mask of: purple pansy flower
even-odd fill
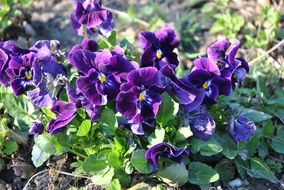
[[[235,119],[234,118],[230,121],[229,132],[230,134],[236,142],[243,141],[248,141],[254,133],[256,131],[256,127],[254,123],[244,115],[242,115]]]
[[[42,122],[33,122],[33,123],[30,129],[29,128],[29,133],[32,135],[37,136],[43,133],[44,129],[44,126]]]
[[[5,70],[10,79],[10,84],[13,90],[15,95],[18,96],[22,94],[31,87],[34,86],[37,80],[39,74],[36,69],[33,68],[37,67],[36,64],[38,64],[36,54],[32,52],[29,53],[22,56],[16,56],[12,57],[9,63],[9,67]]]
[[[249,71],[249,67],[247,62],[244,59],[240,58],[236,58],[237,53],[240,47],[240,42],[236,41],[234,45],[231,48],[231,44],[228,40],[224,39],[221,39],[223,40],[219,40],[211,45],[209,47],[207,50],[208,58],[210,61],[217,65],[220,71],[222,77],[223,77],[229,80],[233,80],[232,85],[234,88],[234,82],[238,82],[240,84],[244,79],[246,75]],[[213,64],[211,63],[211,64],[213,68]]]
[[[7,42],[1,42],[0,45],[0,83],[4,85],[4,86],[8,86],[10,81],[9,82],[9,77],[6,72],[7,67],[8,69],[9,62],[12,56],[18,56],[26,54],[30,52],[30,50],[22,49],[17,46],[14,42],[10,41],[5,41]]]
[[[127,77],[127,82],[122,85],[120,90],[121,90],[116,99],[116,107],[119,112],[127,119],[128,119],[132,130],[135,134],[141,135],[145,134],[142,126],[143,122],[156,117],[160,105],[162,101],[162,96],[160,95],[160,91],[161,83],[158,70],[154,67],[147,67],[145,68],[141,68],[130,72]]]
[[[192,131],[195,136],[203,140],[207,140],[214,134],[216,125],[215,126],[215,122],[212,117],[208,112],[204,106],[202,106],[197,109],[197,110],[190,113],[189,114],[190,118],[189,119],[189,124]]]
[[[80,0],[82,1],[77,1],[75,10],[72,12],[71,17],[71,23],[73,27],[77,32],[79,36],[84,36],[84,29],[85,27],[87,34],[92,34],[96,32],[96,28],[98,27],[99,32],[104,36],[108,37],[113,29],[114,25],[113,17],[111,12],[107,10],[102,8],[101,4],[99,3],[95,0]]]
[[[142,67],[153,66],[157,67],[158,69],[162,68],[166,64],[172,66],[170,67],[174,68],[178,65],[179,61],[178,60],[177,55],[173,50],[179,45],[180,41],[175,32],[172,28],[168,27],[166,27],[154,33],[150,32],[142,32],[140,35],[141,40],[144,46],[144,51],[141,58],[141,65]]]
[[[61,101],[57,101],[53,106],[51,110],[53,112],[57,115],[56,119],[52,119],[49,124],[48,131],[53,135],[59,132],[63,132],[66,128],[67,125],[75,118],[76,114],[76,107],[75,103],[70,103],[63,101],[59,100]]]
[[[90,51],[86,50],[78,50],[73,52],[71,58],[71,62],[78,70],[78,71],[84,75],[77,79],[77,87],[80,92],[87,98],[90,103],[97,106],[101,106],[105,105],[109,102],[113,101],[119,92],[120,84],[127,74],[127,73],[136,68],[136,67],[132,62],[128,61],[126,57],[119,52],[113,51],[104,50],[100,52],[94,53]]]
[[[60,53],[60,45],[58,41],[54,40],[43,40],[38,42],[30,49],[36,53],[37,60],[37,64],[32,67],[35,72],[35,89],[30,91],[27,93],[33,104],[41,108],[47,107],[51,108],[53,104],[57,99],[57,95],[59,91],[65,84],[67,80],[65,70],[63,66],[57,62],[58,57],[57,53]]]
[[[209,106],[213,105],[217,102],[216,98],[220,95],[226,95],[226,96],[230,95],[232,89],[231,82],[228,80],[222,77],[216,76],[213,74],[205,70],[201,69],[197,69],[192,72],[187,76],[182,79],[181,79],[184,83],[193,85],[197,88],[200,89],[204,89],[205,93],[205,97],[204,98],[203,103]]]
[[[196,88],[196,87],[185,80],[178,79],[175,74],[173,69],[169,66],[164,66],[161,71],[164,76],[166,77],[170,80],[166,88],[168,93],[173,96],[173,97],[177,102],[183,106],[185,112],[190,112],[197,109],[201,104],[203,101],[205,94],[205,90],[201,88],[201,89]]]
[[[170,159],[179,163],[182,161],[182,156],[189,156],[189,151],[185,149],[181,149],[177,150],[170,144],[165,142],[162,142],[151,147],[146,151],[145,156],[148,162],[152,164],[154,171],[157,171],[159,166],[158,163],[161,157],[166,157]]]

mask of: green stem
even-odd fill
[[[86,27],[87,26],[83,25],[83,30],[84,38],[89,38],[88,32]]]
[[[80,157],[85,159],[86,157],[87,159],[87,156],[74,150],[75,149],[70,149],[70,152]]]

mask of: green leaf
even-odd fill
[[[214,169],[218,172],[220,177],[220,181],[229,181],[234,179],[235,174],[234,170],[235,172],[235,167],[232,163],[224,161],[225,162],[220,162],[216,165]]]
[[[9,139],[10,140],[5,141],[4,146],[4,150],[3,148],[4,153],[8,154],[6,155],[10,155],[12,154],[18,150],[18,144]]]
[[[148,174],[152,172],[153,170],[152,165],[150,165],[147,161],[145,157],[145,152],[147,151],[143,150],[137,150],[135,151],[134,151],[131,158],[131,162],[135,169],[141,173],[144,174]]]
[[[99,161],[95,155],[91,155],[87,157],[82,164],[83,171],[89,174],[96,175],[100,175],[105,173],[109,168],[105,161]]]
[[[56,153],[56,149],[55,148],[52,140],[52,136],[49,134],[45,133],[40,135],[34,139],[35,143],[36,144],[37,144],[40,149],[47,153],[51,154],[51,155]]]
[[[1,97],[4,103],[5,107],[8,112],[17,122],[16,124],[20,127],[25,130],[28,130],[29,126],[31,126],[32,123],[34,119],[33,116],[35,111],[35,107],[33,105],[26,96],[15,97],[12,93],[8,93],[1,95],[4,97]]]
[[[161,171],[160,171],[156,174],[160,180],[161,179],[164,182],[172,186],[181,186],[185,184],[188,180],[188,172],[183,162],[180,163],[182,164],[175,163],[169,166]]]
[[[109,108],[105,108],[102,113],[101,116],[101,117],[100,121],[110,127],[110,129],[114,130],[114,129],[118,127],[118,123],[116,117],[115,118],[115,113],[110,109]]]
[[[248,170],[248,174],[252,177],[257,178],[261,178],[266,179],[272,182],[276,182],[278,181],[274,174],[271,170],[264,162],[257,158],[254,158],[250,159],[250,170]]]
[[[106,189],[109,190],[121,190],[121,186],[119,180],[120,179],[115,178],[117,179],[113,179],[110,184],[108,188]]]
[[[41,110],[47,118],[49,120],[56,118],[56,114],[52,112],[50,108],[45,108],[41,109]]]
[[[157,116],[157,123],[158,123],[162,126],[166,126],[169,120],[173,119],[174,117],[174,103],[170,96],[166,93],[163,93],[162,96],[163,96],[163,100],[161,106],[160,104],[159,110]]]
[[[112,48],[112,45],[105,39],[101,39],[103,40],[100,40],[99,44],[99,48],[102,49],[108,49]]]
[[[40,167],[44,162],[48,160],[48,159],[51,155],[47,152],[43,151],[37,144],[34,144],[32,151],[32,158],[31,158],[33,163],[35,167]]]
[[[260,136],[258,135],[253,136],[249,141],[248,141],[246,145],[246,150],[247,148],[248,154],[249,156],[253,156],[256,152],[258,147],[259,147],[260,141]]]
[[[150,147],[159,143],[163,142],[165,135],[165,131],[162,127],[161,129],[156,128],[154,132],[148,137],[148,142],[151,143],[147,146]]]
[[[272,118],[272,116],[263,112],[251,109],[246,108],[243,110],[243,114],[247,116],[250,119],[255,122],[261,122]]]
[[[85,120],[85,122],[84,120],[80,126],[79,125],[79,130],[77,132],[77,136],[81,137],[83,136],[87,136],[91,128],[92,122],[91,124],[91,120]]]
[[[284,130],[283,126],[280,128],[278,128],[277,133],[277,135],[276,136],[272,138],[271,145],[272,149],[278,153],[284,154]]]
[[[114,29],[111,33],[111,34],[108,38],[109,45],[110,44],[113,48],[116,44],[116,39],[117,33]]]
[[[195,184],[199,185],[203,185],[215,182],[215,181],[219,180],[219,174],[213,169],[209,166],[203,163],[199,162],[194,162],[190,163],[188,168],[189,174],[189,182]]]
[[[219,142],[223,149],[222,152],[228,159],[234,159],[238,154],[238,149],[237,144],[233,141],[231,137],[226,134],[222,134],[224,135],[218,136],[216,134],[216,138],[218,142]]]
[[[108,164],[114,168],[119,168],[122,164],[122,163],[119,152],[116,150],[112,150],[109,155],[108,158]]]
[[[206,156],[210,156],[215,155],[219,153],[223,150],[222,146],[218,143],[214,137],[211,137],[209,140],[205,141],[201,140],[197,138],[193,138],[191,141],[191,148],[192,153],[196,153],[200,151],[201,155]]]
[[[245,161],[241,159],[238,157],[234,160],[234,162],[235,164],[238,172],[242,178],[245,178],[247,173],[247,170],[249,170],[249,165],[248,161]]]
[[[101,186],[102,185],[106,185],[110,184],[111,181],[114,175],[114,170],[113,168],[109,168],[105,173],[98,175],[93,175],[92,178],[92,182],[97,185]]]

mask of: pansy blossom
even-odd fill
[[[121,113],[126,119],[128,119],[131,126],[132,131],[136,134],[141,135],[145,133],[142,126],[143,122],[145,122],[150,119],[154,119],[158,113],[159,107],[162,101],[162,96],[160,95],[160,91],[161,83],[159,74],[158,70],[154,67],[146,67],[144,68],[137,69],[130,72],[127,77],[127,82],[122,85],[119,93],[116,99],[116,107],[117,111]]]
[[[168,27],[166,27],[154,33],[146,31],[147,32],[142,32],[140,35],[141,40],[144,46],[144,51],[141,57],[141,65],[142,67],[153,66],[159,69],[161,69],[165,64],[169,65],[173,68],[174,68],[178,65],[179,61],[178,60],[177,55],[174,51],[175,47],[176,49],[180,42],[180,41],[175,32],[172,28]]]
[[[162,156],[170,159],[176,162],[181,163],[182,159],[182,156],[189,156],[189,151],[185,149],[178,149],[178,150],[171,145],[171,144],[164,142],[162,142],[151,147],[146,151],[145,156],[148,162],[153,166],[153,170],[156,171],[157,171],[159,167],[159,163],[158,163]]]
[[[72,13],[71,16],[71,23],[74,29],[77,31],[78,35],[83,36],[85,32],[89,34],[92,34],[98,31],[104,36],[108,37],[110,35],[114,25],[113,17],[111,12],[103,8],[102,7],[100,3],[95,0],[77,0],[75,9]]]
[[[63,132],[66,128],[67,125],[75,118],[76,114],[76,107],[75,103],[71,103],[63,101],[60,100],[55,103],[52,108],[51,111],[55,113],[57,117],[56,118],[51,120],[48,127],[49,133],[51,133],[53,135],[59,132]]]

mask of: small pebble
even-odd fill
[[[243,183],[244,182],[240,179],[239,178],[235,179],[231,181],[228,183],[230,187],[235,188],[240,187]]]

